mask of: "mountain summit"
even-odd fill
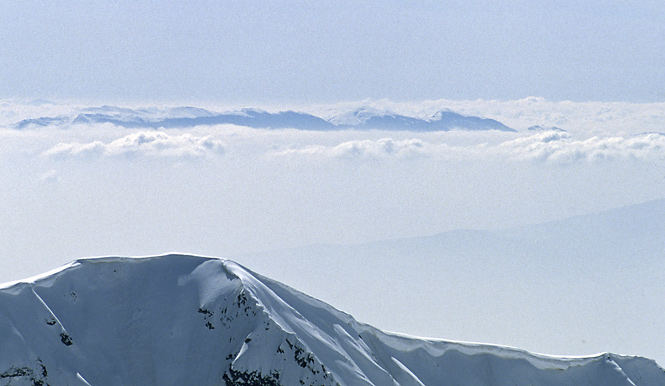
[[[328,121],[340,127],[351,127],[360,130],[374,129],[379,130],[401,130],[423,132],[449,131],[454,129],[471,131],[488,130],[493,130],[514,132],[516,131],[493,119],[462,115],[449,110],[440,110],[429,117],[423,118],[402,115],[369,107],[361,107],[355,110],[339,114]]]
[[[580,358],[562,358],[542,356],[511,348],[421,339],[386,333],[362,323],[326,304],[227,260],[180,255],[141,258],[110,257],[78,260],[48,274],[0,288],[0,385],[152,385],[297,386],[302,385],[339,386],[530,385],[565,385],[644,386],[665,385],[665,373],[653,360],[609,354]]]

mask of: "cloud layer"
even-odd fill
[[[620,159],[665,160],[665,135],[657,133],[665,128],[665,103],[638,104],[634,103],[568,102],[554,102],[532,97],[512,101],[464,101],[436,100],[416,102],[364,101],[326,105],[262,107],[275,111],[290,109],[307,112],[328,119],[361,107],[371,112],[375,111],[402,114],[406,117],[431,117],[433,112],[449,109],[464,114],[491,117],[518,129],[519,133],[499,133],[494,130],[476,133],[454,131],[446,133],[429,133],[381,130],[338,130],[329,132],[249,129],[240,126],[208,125],[165,130],[131,129],[129,136],[127,129],[108,124],[71,124],[71,118],[82,112],[89,114],[103,113],[124,120],[184,119],[209,116],[211,111],[224,111],[222,106],[204,106],[206,110],[195,107],[92,107],[46,103],[33,104],[0,100],[0,134],[30,138],[43,137],[48,145],[41,144],[38,151],[47,157],[62,158],[137,157],[198,158],[225,153],[228,144],[247,157],[258,158],[262,156],[359,160],[372,159],[497,160],[562,164]],[[64,124],[46,123],[43,128],[28,124],[25,130],[14,130],[12,124],[21,121],[40,121],[45,118],[69,117]],[[562,127],[565,131],[526,131],[533,125]]]
[[[660,133],[648,133],[630,137],[594,137],[582,140],[574,140],[571,135],[565,132],[551,130],[506,141],[493,145],[482,143],[474,145],[451,145],[444,143],[431,142],[416,138],[401,140],[395,140],[391,138],[346,141],[336,145],[313,145],[274,152],[273,156],[292,156],[361,159],[402,158],[426,157],[436,159],[506,159],[515,161],[540,162],[563,164],[585,161],[590,162],[603,160],[624,159],[657,160],[665,159],[665,135]]]
[[[568,133],[555,131],[548,131],[542,133],[505,142],[498,147],[500,151],[506,151],[509,156],[524,160],[539,160],[557,163],[570,163],[581,160],[594,161],[609,159],[665,159],[665,135],[658,133],[648,133],[630,137],[594,137],[584,140],[573,140]]]
[[[412,158],[426,155],[428,145],[420,139],[394,140],[390,138],[385,138],[377,140],[357,140],[347,141],[334,146],[323,146],[319,145],[309,146],[297,149],[290,149],[273,153],[278,156],[300,155],[311,156],[321,156],[333,158],[383,158],[387,157],[408,158]]]
[[[208,136],[198,137],[188,134],[172,136],[162,132],[150,131],[148,132],[139,132],[131,134],[108,143],[97,141],[86,143],[61,143],[44,152],[43,155],[50,157],[82,157],[135,156],[189,158],[196,158],[214,154],[223,154],[225,150],[223,143]]]

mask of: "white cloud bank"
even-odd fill
[[[196,158],[214,154],[223,154],[225,149],[224,144],[220,141],[207,136],[203,137],[198,137],[188,134],[172,136],[162,132],[152,131],[134,133],[108,143],[97,141],[86,143],[61,143],[44,152],[43,155],[50,157],[91,157],[114,156],[141,156],[187,158]]]
[[[548,131],[539,134],[508,141],[498,146],[499,151],[506,151],[508,155],[518,159],[531,160],[539,160],[557,163],[570,163],[581,160],[592,161],[607,159],[665,159],[665,135],[660,133],[648,133],[630,137],[594,137],[584,140],[573,140],[568,133],[554,131]]]
[[[624,159],[657,160],[665,160],[665,134],[657,133],[648,133],[630,137],[594,137],[582,140],[574,140],[569,133],[558,131],[544,131],[536,134],[505,141],[496,145],[481,144],[471,145],[451,145],[426,141],[417,138],[401,140],[386,138],[375,140],[371,139],[347,141],[336,145],[314,145],[274,152],[273,156],[295,156],[358,159],[407,158],[427,157],[437,159],[507,159],[515,161],[527,161],[566,164],[582,161],[590,162],[603,160]]]
[[[409,158],[413,158],[427,155],[428,147],[426,143],[419,139],[394,140],[390,138],[384,138],[377,140],[353,140],[344,142],[334,146],[325,146],[317,145],[309,146],[297,149],[291,149],[275,152],[274,155],[281,156],[298,155],[323,156],[333,158],[382,158],[386,157]]]

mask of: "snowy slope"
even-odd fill
[[[665,372],[652,360],[608,354],[585,358],[563,358],[545,357],[510,348],[419,339],[387,333],[357,322],[350,316],[277,282],[254,273],[231,261],[191,256],[170,255],[148,258],[103,258],[78,260],[58,270],[30,280],[4,286],[0,291],[0,385],[298,385],[429,385],[569,385],[640,386],[665,385]]]

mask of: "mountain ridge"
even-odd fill
[[[380,331],[322,302],[228,260],[206,257],[171,254],[138,258],[110,257],[77,260],[51,273],[0,288],[0,338],[4,343],[0,348],[0,384],[24,385],[133,385],[197,384],[202,385],[341,385],[391,385],[408,386],[437,385],[443,379],[450,385],[501,385],[510,380],[519,385],[538,379],[542,385],[602,384],[607,385],[644,385],[665,384],[665,372],[652,360],[608,354],[582,358],[548,357],[506,347],[414,338]]]
[[[15,123],[13,127],[17,129],[23,129],[53,125],[64,126],[79,124],[102,124],[109,123],[123,128],[164,129],[172,129],[208,125],[230,124],[255,128],[280,129],[290,128],[304,130],[323,131],[353,129],[363,130],[417,131],[422,132],[459,130],[485,130],[516,131],[493,119],[462,115],[448,110],[442,110],[431,116],[423,118],[401,115],[393,112],[370,109],[366,107],[340,114],[327,120],[312,114],[290,110],[273,112],[252,108],[245,108],[235,111],[219,113],[196,107],[186,106],[163,109],[135,109],[113,106],[87,107],[67,114],[33,118],[27,118]]]

